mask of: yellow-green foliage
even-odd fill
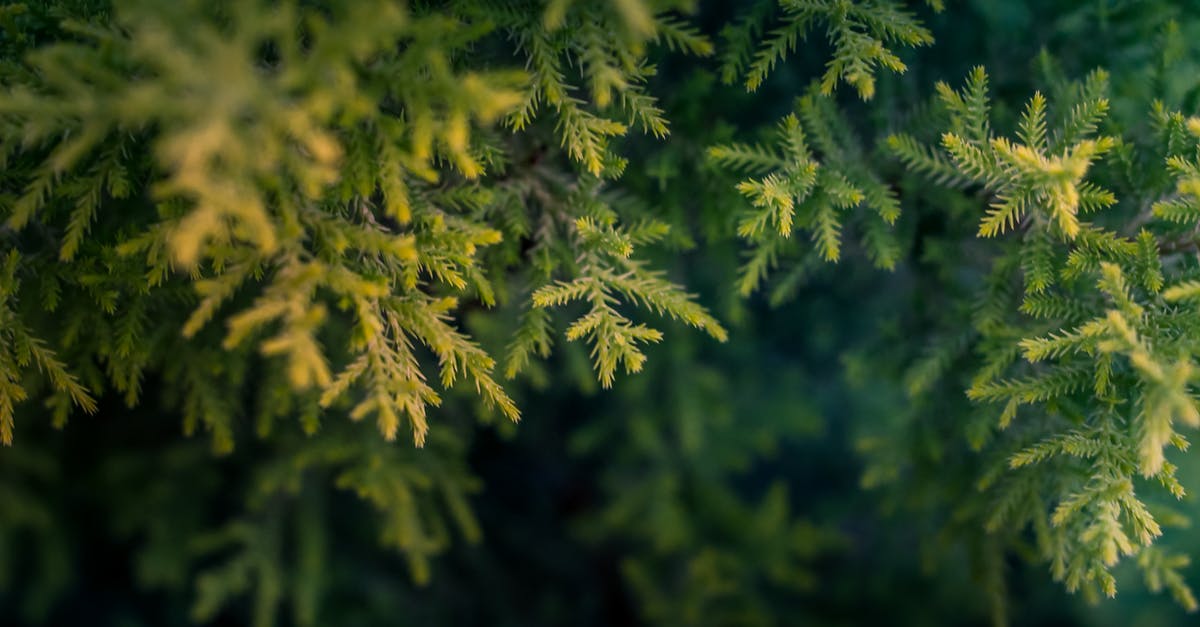
[[[903,3],[890,0],[777,0],[783,14],[779,25],[767,32],[761,43],[757,42],[772,12],[769,6],[776,0],[762,0],[737,23],[726,28],[723,34],[727,44],[721,71],[725,82],[732,83],[745,72],[745,88],[756,91],[772,71],[808,37],[810,30],[822,29],[833,49],[819,84],[821,93],[829,96],[841,81],[853,86],[863,100],[874,98],[876,86],[875,71],[881,67],[901,74],[908,68],[888,45],[923,46],[933,43],[932,34],[917,20]],[[942,0],[925,0],[934,11],[941,11],[944,7]]]
[[[0,97],[0,244],[0,443],[20,445],[20,403],[45,397],[55,426],[111,397],[133,407],[160,404],[181,418],[184,434],[206,432],[218,454],[254,449],[254,472],[243,512],[214,531],[128,514],[126,525],[147,535],[140,581],[147,586],[174,585],[189,571],[195,582],[194,619],[211,621],[241,596],[252,596],[254,624],[271,625],[288,599],[298,624],[315,624],[321,581],[319,478],[356,495],[377,511],[382,543],[403,553],[418,584],[430,579],[430,559],[459,535],[472,542],[481,536],[466,497],[479,486],[465,469],[462,429],[439,434],[437,410],[455,387],[482,401],[481,411],[517,421],[521,411],[497,375],[497,360],[509,379],[549,353],[555,333],[591,341],[599,381],[611,386],[619,367],[636,372],[645,359],[636,343],[663,337],[639,318],[647,311],[683,321],[723,340],[726,330],[688,293],[638,257],[637,249],[665,236],[666,224],[616,209],[608,187],[625,166],[608,142],[637,131],[662,140],[669,128],[646,84],[655,71],[647,56],[654,46],[705,56],[712,45],[685,21],[690,2],[487,0],[432,2],[229,2],[121,0],[114,4],[5,8]],[[465,313],[479,310],[521,319],[508,344],[485,348],[465,330]],[[131,512],[180,508],[154,483],[149,493],[120,505]],[[569,305],[577,295],[591,308],[560,330],[546,309]],[[365,438],[346,421],[373,421],[374,438]],[[62,571],[53,572],[46,594],[61,588]],[[409,434],[421,451],[389,441]],[[295,562],[303,576],[285,572]]]
[[[901,252],[891,228],[901,213],[895,193],[867,165],[863,148],[831,101],[812,90],[797,101],[798,114],[789,114],[779,124],[777,134],[778,148],[740,143],[710,147],[709,158],[725,167],[763,175],[740,182],[737,189],[750,201],[751,207],[738,222],[736,234],[754,245],[739,282],[739,291],[747,296],[757,288],[782,255],[805,256],[804,246],[792,240],[794,229],[808,230],[820,260],[835,262],[841,258],[843,225],[853,220],[861,232],[866,253],[878,268],[893,269]],[[779,301],[785,294],[777,289],[772,299]],[[819,156],[814,155],[808,144],[811,140]],[[860,206],[865,210],[850,213]]]
[[[723,29],[719,47],[688,21],[690,0],[243,1],[65,1],[0,7],[0,442],[20,451],[20,427],[41,400],[54,426],[121,401],[132,410],[154,403],[227,456],[251,450],[241,509],[214,530],[202,511],[181,527],[141,512],[185,507],[175,471],[204,464],[203,447],[186,440],[132,463],[105,468],[113,483],[151,474],[146,489],[116,493],[122,533],[146,537],[137,577],[149,586],[194,582],[193,619],[214,620],[240,596],[251,595],[254,624],[272,625],[286,599],[297,624],[318,623],[324,483],[350,492],[377,511],[380,541],[402,553],[416,582],[431,579],[431,559],[458,535],[473,543],[483,534],[466,497],[480,487],[465,463],[469,431],[437,408],[466,397],[482,418],[521,416],[510,383],[551,354],[556,334],[587,345],[576,353],[589,386],[613,387],[619,374],[646,370],[646,347],[665,338],[646,318],[678,321],[722,342],[731,335],[694,295],[649,261],[648,246],[693,242],[661,212],[632,201],[621,185],[661,167],[660,193],[679,162],[719,177],[731,200],[717,208],[687,199],[673,223],[704,222],[710,242],[732,237],[748,250],[733,287],[750,297],[778,270],[768,298],[778,305],[829,262],[843,273],[861,255],[912,301],[843,361],[852,384],[896,384],[896,398],[863,392],[873,422],[860,442],[864,488],[894,485],[888,504],[935,511],[937,538],[965,538],[1002,623],[1005,557],[1015,552],[1045,563],[1056,580],[1091,597],[1116,594],[1115,566],[1130,557],[1153,591],[1166,589],[1189,610],[1198,605],[1182,574],[1188,562],[1155,542],[1182,518],[1169,505],[1187,494],[1174,459],[1200,421],[1195,392],[1200,351],[1200,120],[1146,99],[1149,126],[1123,116],[1102,69],[1075,83],[1061,80],[1044,54],[1045,90],[1021,89],[1022,107],[995,106],[983,67],[972,70],[960,90],[938,82],[932,104],[909,115],[872,108],[883,98],[896,108],[906,49],[933,43],[917,14],[942,11],[938,0],[761,0]],[[843,534],[797,516],[782,484],[745,500],[728,477],[805,425],[802,409],[732,407],[777,372],[738,376],[731,385],[699,366],[699,391],[668,374],[693,366],[696,353],[677,352],[618,425],[582,431],[574,449],[619,439],[624,457],[603,479],[608,500],[600,528],[583,531],[647,549],[620,567],[649,619],[669,624],[732,623],[761,613],[759,587],[796,593],[814,585],[810,559],[844,542]],[[657,53],[715,58],[720,79],[760,93],[809,38],[829,55],[786,115],[756,144],[718,123],[702,143],[685,137],[630,177],[625,171],[635,150],[669,141],[671,126],[654,92]],[[6,484],[0,528],[57,533],[55,521],[29,490]],[[23,476],[50,478],[46,459],[18,454],[3,461]],[[64,560],[47,558],[47,595],[64,586]],[[741,411],[796,419],[758,432]],[[724,604],[729,580],[752,592]],[[871,125],[892,127],[885,141],[872,142]],[[656,393],[684,398],[670,413]],[[1127,76],[1118,92],[1143,89]]]
[[[69,403],[91,412],[94,395],[109,386],[136,404],[143,370],[168,360],[183,393],[187,429],[205,428],[219,451],[232,448],[231,414],[219,391],[237,368],[216,368],[211,360],[252,359],[249,347],[284,371],[290,389],[324,408],[345,405],[352,421],[372,416],[384,438],[393,439],[406,421],[418,446],[427,438],[429,408],[441,404],[441,392],[463,380],[503,415],[516,421],[520,411],[493,374],[495,359],[460,329],[456,313],[469,301],[496,306],[495,280],[531,261],[487,253],[503,241],[533,240],[535,251],[555,249],[534,263],[535,308],[570,302],[550,284],[586,286],[594,310],[570,328],[568,338],[591,337],[601,380],[611,385],[617,361],[633,372],[643,359],[635,344],[662,335],[618,312],[619,304],[641,305],[724,337],[724,330],[690,296],[632,257],[633,248],[661,236],[663,224],[624,226],[604,208],[598,176],[617,177],[623,165],[606,144],[636,124],[657,138],[667,135],[667,125],[644,84],[653,73],[644,52],[654,42],[704,55],[712,46],[670,11],[679,3],[461,2],[412,6],[384,1],[337,3],[324,9],[293,3],[119,2],[111,21],[65,22],[70,40],[32,50],[0,100],[9,177],[24,190],[2,203],[8,239],[15,245],[5,265],[3,387],[0,391],[0,439],[12,443],[13,405],[27,396],[25,378],[36,369],[47,374],[63,420]],[[589,174],[578,179],[555,163],[506,181],[506,163],[515,152],[504,125],[522,132],[540,113],[554,121],[565,153]],[[17,308],[40,297],[56,309],[61,291],[64,317],[98,308],[126,335],[71,337],[49,344],[21,323]],[[508,374],[514,375],[529,355],[548,351],[548,328],[539,323],[516,336]],[[473,49],[511,40],[526,63],[506,68],[470,62]],[[107,373],[80,378],[59,356],[107,363]],[[579,61],[590,102],[565,78],[567,66]],[[146,347],[141,336],[173,324],[175,332]],[[353,328],[348,338],[329,334],[331,322]],[[544,176],[560,181],[554,190],[531,188]],[[227,356],[209,349],[216,328]],[[43,287],[20,289],[24,277],[43,279]],[[49,236],[54,253],[30,242]],[[520,206],[522,197],[538,196],[537,208]]]
[[[1192,124],[1157,107],[1158,142],[1168,145],[1168,156],[1132,155],[1133,147],[1110,135],[1094,137],[1108,110],[1106,73],[1097,70],[1080,83],[1052,86],[1065,101],[1052,102],[1035,92],[1018,119],[1015,141],[994,132],[986,73],[976,67],[960,92],[939,83],[937,90],[944,121],[940,147],[928,147],[909,134],[889,136],[889,148],[912,171],[944,185],[980,189],[988,208],[976,217],[978,238],[1010,238],[1011,244],[997,251],[971,314],[973,331],[954,342],[945,339],[912,371],[914,396],[927,396],[937,380],[963,381],[947,369],[973,349],[978,367],[967,379],[967,396],[975,402],[1002,404],[999,415],[979,423],[971,445],[990,452],[995,464],[976,484],[983,500],[964,507],[992,533],[1003,536],[1031,527],[1037,554],[1069,590],[1111,596],[1117,592],[1111,567],[1132,555],[1154,589],[1167,588],[1189,610],[1198,604],[1179,572],[1187,558],[1166,555],[1152,544],[1176,517],[1145,494],[1158,487],[1177,500],[1186,494],[1166,451],[1189,447],[1183,428],[1200,428],[1200,412],[1191,389],[1196,373],[1194,329],[1200,322],[1193,297],[1195,269],[1182,260],[1169,226],[1151,223],[1153,214],[1183,225],[1196,225],[1190,209],[1187,156],[1198,143]],[[1113,166],[1125,180],[1149,180],[1144,171],[1168,166],[1177,178],[1174,190],[1155,191],[1149,183],[1138,192],[1164,198],[1146,207],[1114,230],[1083,219],[1122,207],[1118,195],[1089,180],[1105,155],[1118,153]],[[1024,293],[1012,289],[1015,276],[1023,277]],[[1192,146],[1176,155],[1169,146]]]

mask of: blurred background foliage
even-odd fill
[[[975,234],[976,210],[958,192],[925,189],[878,149],[883,137],[921,111],[937,79],[957,84],[973,65],[987,66],[998,103],[1016,108],[1050,72],[1077,78],[1098,66],[1111,72],[1113,119],[1137,125],[1155,96],[1188,114],[1200,107],[1200,3],[1168,0],[952,0],[942,12],[917,9],[937,44],[901,52],[907,74],[879,73],[871,102],[844,88],[835,94],[868,159],[908,198],[896,228],[902,252],[894,271],[877,270],[852,243],[836,265],[792,259],[754,296],[742,300],[734,289],[745,250],[734,236],[738,176],[710,163],[705,151],[714,144],[765,138],[824,69],[824,41],[812,36],[752,93],[719,81],[718,60],[653,52],[659,71],[649,82],[673,128],[670,138],[634,137],[614,140],[615,151],[630,160],[617,191],[675,227],[653,257],[730,328],[731,341],[720,345],[678,323],[664,327],[669,341],[648,348],[646,370],[602,391],[592,374],[586,347],[566,345],[510,389],[525,417],[518,426],[496,419],[480,428],[478,398],[451,394],[423,449],[381,440],[370,425],[331,420],[316,439],[281,429],[257,439],[245,425],[235,452],[214,458],[206,441],[180,438],[177,420],[149,401],[132,410],[111,399],[61,432],[39,419],[22,420],[20,445],[0,451],[0,624],[115,625],[253,624],[350,625],[982,625],[1002,614],[1017,625],[1177,625],[1191,619],[1165,595],[1150,595],[1130,565],[1120,567],[1121,595],[1093,606],[1061,589],[1038,563],[1031,565],[954,518],[985,461],[972,452],[962,424],[977,410],[962,396],[919,407],[908,402],[912,364],[944,323],[953,285],[977,279],[956,243]],[[718,41],[721,29],[753,8],[751,2],[702,2],[692,21]],[[465,322],[486,347],[500,350],[514,321],[475,311]],[[1173,549],[1197,555],[1200,537],[1185,531],[1162,540]],[[1184,457],[1180,475],[1196,476],[1195,457]],[[1200,513],[1191,497],[1179,509]]]

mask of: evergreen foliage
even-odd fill
[[[744,625],[957,620],[985,605],[995,623],[1021,622],[1022,602],[1064,589],[1093,602],[1128,590],[1128,571],[1175,601],[1171,621],[1198,608],[1185,528],[1195,510],[1189,440],[1200,421],[1194,386],[1200,374],[1200,80],[1194,79],[1200,21],[1173,2],[946,3],[891,0],[760,0],[727,6],[688,0],[255,0],[246,2],[59,0],[0,8],[0,603],[20,624],[69,621],[92,602],[127,623],[369,624],[401,615],[419,623]],[[90,590],[89,554],[120,551],[130,581]],[[1011,48],[964,40],[958,32],[1022,34]],[[928,595],[893,590],[920,576]],[[539,573],[545,591],[524,584],[522,568]],[[974,62],[958,89],[934,78],[959,74]]]
[[[745,73],[745,87],[752,92],[758,89],[777,65],[797,49],[813,27],[823,27],[832,51],[819,83],[822,94],[829,95],[841,81],[852,86],[863,99],[871,99],[875,93],[875,72],[879,67],[903,74],[907,67],[888,45],[923,46],[933,43],[933,36],[902,3],[889,0],[853,2],[833,0],[778,0],[782,15],[778,26],[763,34],[764,23],[770,16],[769,0],[765,0],[737,22],[722,32],[728,44],[721,70],[725,82],[732,83],[739,74]],[[938,12],[944,9],[942,0],[927,0],[928,5]]]
[[[292,390],[316,390],[319,406],[330,407],[360,385],[367,393],[348,410],[351,420],[374,416],[383,437],[393,439],[405,419],[419,446],[428,432],[427,409],[442,402],[415,350],[422,345],[434,355],[443,389],[465,378],[488,404],[515,421],[520,412],[492,373],[496,361],[452,323],[462,296],[496,304],[492,276],[526,261],[511,254],[484,259],[486,249],[505,240],[534,240],[538,282],[566,273],[574,280],[535,292],[532,305],[543,308],[586,297],[593,309],[568,330],[568,339],[592,336],[600,378],[610,385],[618,362],[635,372],[643,359],[635,344],[660,339],[660,332],[631,322],[614,308],[619,296],[723,337],[725,331],[681,290],[631,257],[633,246],[653,242],[666,227],[658,222],[621,227],[592,178],[541,185],[539,171],[521,173],[525,180],[484,184],[482,177],[505,172],[506,146],[493,133],[506,114],[515,130],[529,126],[543,101],[552,108],[565,153],[592,175],[617,175],[623,164],[604,147],[608,137],[625,134],[628,125],[589,109],[562,75],[565,60],[579,60],[596,108],[605,109],[618,94],[625,114],[659,137],[667,127],[642,85],[652,71],[639,52],[651,38],[700,54],[710,46],[684,24],[636,2],[611,7],[548,5],[540,19],[529,19],[532,6],[472,2],[407,11],[392,2],[317,9],[246,2],[220,9],[184,2],[164,12],[137,2],[116,7],[112,27],[65,21],[78,40],[54,44],[31,53],[27,74],[9,86],[3,109],[10,164],[6,175],[25,190],[5,204],[10,237],[33,238],[34,226],[56,241],[57,255],[11,255],[9,275],[53,276],[60,261],[108,269],[105,289],[86,285],[81,277],[62,273],[31,297],[58,301],[60,291],[91,292],[92,304],[121,322],[116,336],[63,342],[56,351],[25,329],[12,330],[1,419],[5,444],[11,441],[13,403],[25,394],[19,382],[35,364],[47,373],[65,419],[66,400],[89,412],[95,407],[87,388],[57,360],[57,352],[113,364],[90,378],[93,387],[110,386],[135,404],[141,371],[167,354],[182,358],[186,425],[211,431],[218,451],[233,447],[228,415],[202,357],[189,354],[203,346],[170,338],[130,360],[146,310],[179,315],[180,290],[194,290],[193,309],[179,327],[185,341],[213,326],[224,326],[224,350],[254,346],[260,355],[282,361]],[[527,58],[528,71],[463,68],[455,62],[498,26]],[[548,340],[536,324],[513,347],[515,364]],[[332,343],[321,336],[331,316],[351,324],[350,336]],[[558,195],[539,211],[520,214],[523,196]],[[394,82],[397,75],[420,76],[421,80]],[[6,304],[20,295],[7,288]]]
[[[1129,237],[1079,219],[1117,204],[1115,194],[1084,178],[1097,160],[1120,145],[1112,136],[1092,137],[1108,109],[1105,72],[1095,71],[1084,81],[1055,89],[1069,100],[1057,104],[1050,127],[1047,98],[1035,92],[1018,120],[1016,142],[993,134],[986,72],[976,67],[960,92],[940,83],[936,89],[950,129],[942,134],[940,150],[925,146],[909,135],[893,135],[887,142],[907,167],[946,185],[980,185],[992,198],[978,228],[979,237],[998,237],[1019,230],[1020,242],[1001,257],[992,271],[998,283],[980,298],[973,339],[983,363],[966,392],[971,400],[1004,405],[996,424],[1002,430],[1029,422],[1011,441],[1006,465],[1021,473],[1026,466],[1054,464],[1072,470],[1073,480],[1049,472],[1037,480],[1008,479],[997,469],[981,478],[981,488],[990,493],[993,511],[985,524],[993,530],[1032,527],[1039,556],[1050,564],[1053,576],[1071,589],[1114,596],[1117,585],[1109,569],[1124,556],[1137,555],[1162,534],[1162,528],[1135,489],[1137,475],[1154,480],[1177,499],[1186,493],[1163,454],[1166,447],[1187,449],[1187,441],[1175,425],[1200,426],[1200,417],[1188,387],[1193,366],[1178,323],[1187,315],[1177,304],[1187,291],[1186,283],[1163,290],[1172,279],[1153,231],[1142,228]],[[1138,559],[1151,581],[1171,581],[1172,594],[1189,610],[1197,607],[1193,594],[1172,569],[1184,564],[1173,559]],[[1006,276],[1016,269],[1023,276],[1024,298],[1017,299]],[[1125,168],[1155,161],[1148,158],[1126,160]],[[1022,316],[1004,311],[1016,299]]]
[[[863,151],[844,120],[829,101],[817,93],[815,88],[797,102],[798,115],[790,114],[780,122],[778,132],[779,149],[738,143],[711,147],[708,154],[714,161],[726,167],[765,173],[761,178],[750,178],[738,184],[737,189],[750,201],[752,208],[737,224],[737,234],[754,245],[737,286],[743,295],[748,295],[756,289],[781,256],[801,257],[800,267],[810,262],[803,259],[807,247],[791,242],[793,228],[809,229],[814,245],[813,256],[825,261],[837,262],[841,254],[844,213],[862,205],[867,215],[856,214],[867,254],[878,268],[893,269],[900,254],[900,246],[890,229],[900,215],[899,203],[892,190],[870,169],[863,167]],[[807,143],[805,127],[820,155],[818,162]],[[776,289],[773,301],[779,302],[787,292]]]

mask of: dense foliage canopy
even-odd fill
[[[60,0],[0,5],[0,450],[0,624],[607,624],[716,625],[1032,622],[1176,624],[1197,608],[1189,559],[1197,463],[1187,440],[1200,421],[1194,386],[1200,370],[1200,5],[1172,0],[926,0],[281,0]]]

